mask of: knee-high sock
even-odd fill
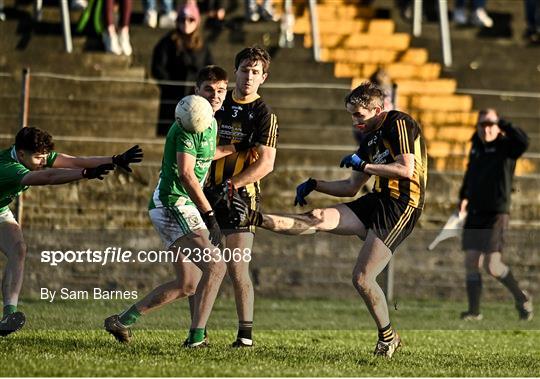
[[[466,281],[466,285],[468,298],[469,308],[469,312],[475,314],[480,314],[480,300],[482,288],[482,279],[480,273],[471,273],[467,274]]]

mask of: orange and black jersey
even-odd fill
[[[412,179],[392,179],[376,176],[373,191],[390,196],[416,208],[423,209],[427,176],[427,151],[420,127],[417,122],[407,114],[399,111],[389,111],[384,115],[379,127],[364,137],[357,152],[360,157],[368,163],[381,164],[387,164],[395,162],[397,156],[404,154],[413,154],[415,158],[414,172]]]
[[[234,98],[232,89],[227,94],[222,107],[215,115],[218,125],[218,131],[217,146],[226,145],[249,139],[259,144],[275,148],[277,143],[278,133],[278,125],[276,116],[260,97],[249,103],[242,102]],[[212,163],[210,170],[207,186],[214,186],[233,176],[238,174],[254,163],[259,158],[255,148],[231,154]],[[248,192],[254,195],[253,190],[258,191],[258,183],[248,186]]]

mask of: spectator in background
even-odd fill
[[[388,111],[396,109],[395,98],[395,84],[392,80],[387,71],[382,68],[379,68],[373,73],[369,79],[370,81],[378,86],[383,90],[384,94],[384,111]]]
[[[456,0],[455,3],[454,16],[453,18],[455,23],[459,25],[465,25],[469,23],[469,22],[476,26],[490,28],[493,26],[493,21],[486,12],[485,7],[486,0],[472,0],[472,5],[473,11],[469,19],[468,12],[466,8],[466,0]]]
[[[246,7],[246,17],[248,21],[254,22],[258,22],[261,18],[265,21],[276,21],[274,15],[272,1],[270,0],[262,0],[262,4],[259,4],[257,0],[244,0]]]
[[[461,318],[465,320],[479,320],[483,317],[480,312],[480,299],[482,287],[480,268],[483,266],[487,273],[503,284],[513,295],[520,319],[529,321],[533,315],[532,297],[520,288],[509,267],[502,262],[502,253],[509,221],[510,200],[512,189],[512,183],[517,159],[525,152],[528,146],[528,138],[524,131],[501,119],[493,108],[479,111],[477,130],[473,136],[467,169],[460,192],[459,212],[467,211],[462,242],[465,253],[466,285],[469,307],[468,311],[462,313]]]
[[[195,81],[199,70],[208,65],[215,64],[210,51],[204,43],[200,29],[201,20],[200,13],[195,0],[189,0],[186,4],[179,8],[176,24],[176,29],[170,32],[162,38],[154,48],[152,60],[152,75],[155,79],[173,81]],[[180,99],[191,93],[192,85],[187,86],[167,85],[160,85],[161,100],[157,131],[157,135],[166,135],[174,117],[175,106]]]
[[[530,43],[535,44],[540,44],[540,0],[525,0],[525,12],[526,18],[527,28],[525,32],[525,37]]]
[[[132,53],[132,47],[130,42],[129,29],[132,7],[132,0],[119,0],[120,17],[119,20],[119,32],[117,32],[117,28],[115,24],[114,5],[114,0],[105,0],[104,6],[104,10],[106,25],[106,29],[102,35],[105,51],[112,54],[119,55],[123,54],[129,57]]]
[[[174,9],[174,5],[173,0],[161,0],[161,5],[163,13],[159,18],[159,28],[174,28],[177,16],[177,13]],[[145,12],[144,17],[144,24],[152,28],[156,28],[158,25],[158,14],[156,0],[143,0],[143,7]]]

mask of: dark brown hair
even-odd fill
[[[222,68],[216,65],[210,65],[201,69],[198,73],[196,81],[196,86],[199,87],[201,86],[203,82],[207,81],[213,83],[220,81],[228,81],[228,76],[226,71]]]
[[[263,73],[267,73],[270,65],[271,58],[268,52],[264,48],[257,46],[253,46],[244,49],[237,54],[235,58],[235,69],[238,69],[241,63],[246,60],[250,63],[262,62]]]
[[[372,110],[377,106],[383,108],[384,106],[384,100],[385,94],[382,88],[370,81],[366,81],[362,83],[348,94],[345,99],[345,104],[359,105],[364,108]]]
[[[52,136],[47,132],[34,127],[25,127],[18,132],[15,139],[15,146],[16,150],[20,150],[29,151],[33,153],[48,153],[54,150],[54,144],[52,140]]]

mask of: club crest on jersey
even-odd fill
[[[192,149],[194,146],[192,141],[188,139],[187,138],[184,142],[184,144],[188,149]]]
[[[187,217],[187,222],[190,228],[192,228],[196,227],[199,223],[199,219],[197,215],[191,215]]]
[[[254,116],[252,112],[250,112],[248,116],[248,118],[250,121],[253,120]]]

